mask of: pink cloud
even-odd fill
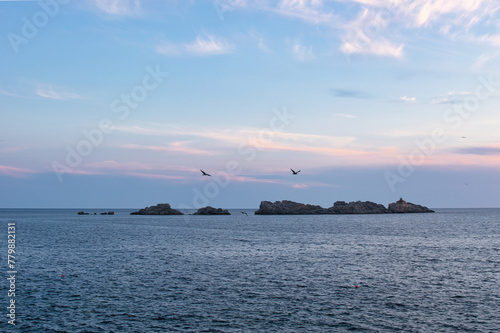
[[[144,178],[153,179],[158,179],[177,180],[181,180],[186,178],[182,176],[178,176],[159,174],[152,174],[136,172],[126,172],[125,175],[127,175]]]
[[[106,161],[89,163],[85,166],[92,169],[109,170],[153,170],[158,168],[152,166],[147,164],[135,162],[120,162],[109,160]]]
[[[73,169],[66,171],[67,174],[84,175],[102,175],[105,173],[95,171],[91,171],[79,169]]]
[[[1,174],[14,177],[24,178],[32,174],[37,173],[34,171],[29,169],[10,166],[0,165],[0,174]]]
[[[152,146],[132,144],[126,144],[121,146],[121,148],[126,149],[148,150],[153,151],[162,151],[173,152],[192,155],[213,155],[216,153],[209,151],[195,148],[187,147],[185,142],[174,142],[169,145],[165,146]]]
[[[1,153],[13,153],[29,149],[28,147],[24,146],[8,146],[4,147],[1,147],[0,150]]]
[[[270,179],[261,179],[244,176],[231,175],[230,178],[233,181],[245,183],[262,183],[281,184],[278,181]]]

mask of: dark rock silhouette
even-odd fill
[[[368,201],[363,202],[359,201],[346,203],[345,201],[336,201],[332,207],[326,209],[327,214],[382,214],[390,212],[383,205]]]
[[[388,209],[390,213],[429,213],[434,212],[434,211],[424,206],[419,205],[408,202],[406,202],[401,199],[398,202],[389,204]]]
[[[155,206],[153,206],[147,207],[138,211],[130,213],[130,215],[184,215],[183,213],[177,210],[171,208],[170,204],[166,203],[164,204],[159,204]]]
[[[413,213],[434,212],[426,207],[405,202],[401,200],[397,203],[391,203],[388,208],[380,204],[368,201],[363,202],[359,201],[346,203],[345,201],[336,201],[333,206],[329,208],[324,208],[320,206],[300,203],[286,200],[273,202],[267,201],[262,201],[259,209],[254,213],[257,215],[290,215],[313,214],[376,214],[399,213]]]
[[[76,214],[81,215],[88,215],[90,214],[83,211],[80,211]]]
[[[269,201],[262,201],[259,209],[254,213],[257,215],[287,215],[291,214],[295,215],[302,214],[324,214],[325,209],[320,206],[314,205],[304,204],[286,200],[281,201],[277,201],[273,203]]]
[[[205,207],[198,209],[199,210],[192,215],[231,215],[228,210],[224,210],[220,208],[215,208],[210,206],[206,206],[208,207]]]

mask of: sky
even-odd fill
[[[140,208],[165,202],[182,209],[209,206],[228,208],[258,208],[261,201],[289,200],[329,207],[336,201],[372,201],[386,205],[400,199],[434,208],[500,207],[500,4],[493,0],[333,0],[210,0],[206,1],[114,0],[49,0],[41,1],[0,1],[0,208]],[[302,171],[293,176],[289,168]],[[213,176],[202,176],[200,168]]]

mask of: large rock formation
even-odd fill
[[[434,212],[434,211],[424,206],[419,205],[404,201],[404,200],[401,199],[395,203],[390,203],[388,207],[389,212],[392,213],[427,213]]]
[[[281,201],[277,201],[273,203],[269,201],[262,201],[259,209],[254,213],[257,215],[289,215],[312,214],[376,214],[399,213],[413,213],[434,212],[426,207],[405,202],[401,199],[399,202],[390,204],[388,208],[380,204],[368,201],[363,202],[361,201],[351,202],[347,203],[343,201],[336,201],[333,206],[329,208],[324,208],[320,206],[299,203],[285,200]]]
[[[205,207],[198,209],[199,210],[192,215],[231,215],[228,210],[224,210],[220,208],[215,208],[210,206],[206,206],[208,207]]]
[[[303,214],[320,214],[324,213],[324,209],[320,206],[314,205],[304,204],[286,200],[281,201],[277,201],[273,203],[269,201],[262,201],[259,209],[254,213],[257,215],[287,215],[294,214],[292,215]]]
[[[326,210],[328,214],[381,214],[390,212],[383,205],[368,201],[364,202],[360,201],[346,203],[345,201],[336,201],[334,205]]]
[[[167,204],[159,204],[155,206],[153,206],[147,207],[138,211],[130,213],[132,215],[184,215],[183,213],[177,210],[171,208],[170,204],[166,203]]]

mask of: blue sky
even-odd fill
[[[334,201],[372,200],[383,205],[401,198],[432,207],[500,207],[500,6],[495,1],[361,0],[346,1],[308,0],[256,1],[234,0],[188,1],[92,0],[84,1],[48,0],[44,1],[0,1],[0,192],[0,207],[107,208],[137,208],[168,201],[173,207],[192,208],[208,205],[227,208],[257,208],[261,200],[292,200],[330,207]],[[200,168],[213,175],[201,177]],[[293,176],[290,168],[303,171]]]

